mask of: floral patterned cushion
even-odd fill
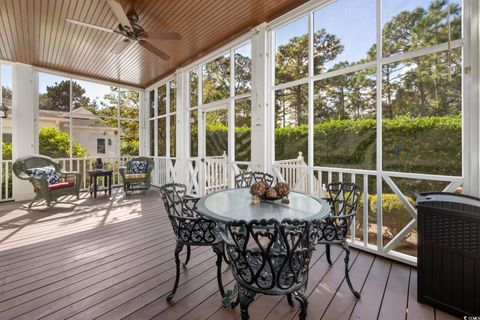
[[[56,171],[54,167],[50,165],[50,166],[41,167],[37,168],[27,169],[28,174],[31,176],[36,176],[45,178],[47,180],[48,184],[56,184],[60,182],[59,176]]]
[[[130,162],[130,169],[129,173],[134,174],[143,174],[147,172],[147,168],[148,162],[146,161],[134,161],[134,160]]]

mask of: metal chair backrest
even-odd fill
[[[215,222],[209,219],[204,218],[197,210],[196,205],[200,198],[189,198],[185,195],[187,189],[185,185],[176,183],[172,183],[164,185],[160,189],[161,195],[174,232],[177,240],[182,243],[196,245],[209,245],[220,242],[221,240],[217,226]]]
[[[329,217],[325,218],[323,222],[320,225],[318,231],[318,243],[328,243],[335,242],[339,243],[344,242],[350,229],[351,225],[356,214],[357,207],[362,194],[359,186],[353,183],[335,182],[337,183],[330,183],[327,188],[330,197],[326,200],[331,204],[331,212]]]
[[[163,185],[160,189],[160,192],[168,215],[172,217],[180,217],[184,216],[184,201],[186,196],[186,192],[187,188],[184,184],[172,183]]]
[[[265,181],[269,184],[270,187],[272,187],[274,182],[274,178],[273,175],[267,173],[261,172],[254,172],[248,171],[239,174],[235,176],[235,188],[242,188],[249,187],[254,183],[258,182]]]
[[[280,294],[291,293],[304,285],[307,281],[309,265],[316,238],[316,224],[308,221],[292,220],[284,220],[280,222],[276,220],[254,220],[249,222],[241,221],[229,222],[222,231],[222,236],[226,245],[226,250],[230,260],[234,276],[241,286],[256,292],[268,294]]]
[[[252,177],[252,173],[251,171],[247,171],[236,175],[235,178],[235,188],[241,188],[250,187],[251,185]]]
[[[356,213],[356,210],[362,194],[360,187],[354,183],[335,182],[328,184],[327,189],[329,196],[329,200],[331,207],[331,215],[336,216],[348,215]]]

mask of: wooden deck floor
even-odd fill
[[[230,319],[239,318],[239,309],[227,310],[222,308],[215,278],[215,260],[212,250],[207,247],[193,249],[189,267],[183,270],[179,288],[173,302],[169,304],[164,300],[174,283],[174,238],[157,190],[124,198],[118,190],[110,200],[101,197],[93,199],[84,194],[75,207],[63,205],[41,212],[28,212],[20,208],[18,203],[0,204],[0,319]],[[333,267],[328,267],[322,247],[314,252],[308,289],[309,299],[308,319],[452,319],[450,315],[427,306],[418,304],[416,300],[416,269],[354,249],[351,261],[351,277],[355,288],[361,289],[362,298],[357,301],[350,293],[343,277],[343,256],[337,248],[332,249]],[[291,308],[284,297],[266,296],[259,295],[250,307],[251,319],[291,319],[297,317],[298,304]],[[231,288],[233,279],[230,270],[225,267],[223,277],[225,285]]]

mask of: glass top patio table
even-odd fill
[[[197,205],[197,209],[205,216],[218,222],[225,223],[236,220],[250,221],[254,219],[258,220],[265,219],[275,219],[279,221],[286,219],[303,219],[308,220],[321,219],[327,216],[330,212],[330,205],[323,199],[292,190],[289,195],[289,204],[282,203],[280,200],[276,201],[262,201],[257,204],[253,204],[250,192],[250,188],[240,188],[238,189],[230,189],[210,194],[200,199]]]

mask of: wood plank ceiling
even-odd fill
[[[112,29],[116,28],[118,22],[105,0],[0,0],[0,60],[19,62],[63,72],[144,88],[171,73],[176,69],[210,52],[261,23],[275,18],[307,0],[148,0],[139,1],[124,0],[122,4],[126,12],[135,11],[139,17],[139,24],[147,31],[175,31],[181,33],[183,40],[150,40],[154,45],[171,55],[171,60],[164,61],[135,43],[129,47],[120,55],[110,53],[111,48],[123,38],[119,35],[64,22],[66,18],[74,19]]]

